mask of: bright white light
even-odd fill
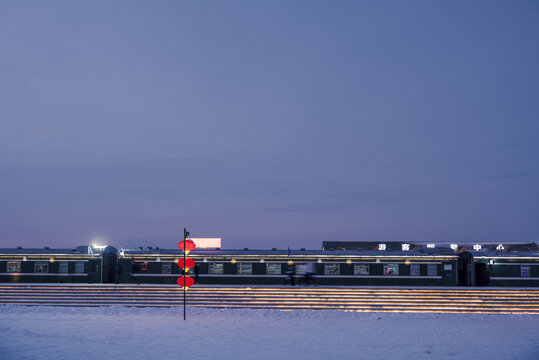
[[[106,248],[106,245],[101,245],[107,243],[106,239],[103,237],[96,237],[91,240],[91,246],[94,248],[100,250],[104,250],[102,249]]]
[[[386,244],[382,243],[378,245],[379,250],[382,251],[386,250]]]
[[[473,248],[476,252],[477,251],[481,250],[481,245],[479,244],[475,244],[474,246],[473,244]]]
[[[497,251],[504,251],[504,246],[501,244],[499,244],[496,248]]]
[[[432,244],[427,244],[427,248],[435,248],[435,244],[434,244],[430,243]]]
[[[455,251],[458,250],[458,244],[450,244],[450,248]]]
[[[410,244],[402,244],[402,251],[409,251],[410,249]]]

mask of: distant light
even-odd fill
[[[206,263],[209,261],[205,258],[203,258],[203,262]]]
[[[501,244],[499,244],[496,248],[497,251],[503,251],[505,250],[503,245]]]
[[[493,259],[490,259],[489,262],[490,265],[493,265],[494,263]]]
[[[55,260],[52,256],[49,260],[50,263],[54,263]]]
[[[101,245],[107,243],[107,240],[103,237],[94,237],[90,242],[92,247],[99,250],[103,250],[106,246],[107,245]]]
[[[157,257],[156,260],[156,262],[161,262],[161,258],[159,257]]]
[[[476,252],[477,251],[481,250],[481,245],[479,244],[475,244],[474,246],[473,244],[473,248]]]
[[[378,245],[378,249],[381,251],[387,250],[386,249],[386,244],[384,243],[382,243]]]
[[[233,264],[234,264],[238,261],[234,258],[232,258],[230,262]]]
[[[459,250],[458,249],[458,244],[450,244],[450,248],[455,251]]]
[[[27,257],[25,255],[22,260],[25,261],[27,261]]]
[[[427,243],[427,248],[435,248],[435,244],[429,243],[428,245]]]
[[[412,262],[408,259],[406,259],[405,262],[406,265],[410,265],[411,263]]]
[[[288,265],[292,265],[295,263],[291,260],[289,260],[288,263]]]
[[[351,259],[347,259],[346,262],[346,264],[351,265],[352,264],[352,260]]]
[[[322,263],[322,259],[321,261],[320,257],[317,261],[318,263]]]
[[[402,246],[402,251],[409,251],[410,249],[410,244],[403,243]]]
[[[264,263],[265,262],[264,259],[260,259],[260,263]]]

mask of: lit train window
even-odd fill
[[[84,273],[84,262],[75,262],[75,273]]]
[[[272,275],[280,275],[281,273],[281,264],[279,263],[267,263],[267,266],[266,273]]]
[[[420,264],[411,264],[410,267],[410,275],[413,276],[419,276],[420,274]]]
[[[384,264],[384,275],[393,276],[395,276],[399,275],[398,266],[398,264]]]
[[[49,263],[47,262],[35,262],[34,265],[34,272],[37,273],[48,273],[49,271]]]
[[[209,263],[208,266],[208,273],[211,274],[223,274],[223,264],[221,263]]]
[[[66,262],[60,262],[59,264],[59,268],[58,272],[61,273],[68,273],[68,263]]]
[[[339,264],[324,264],[324,275],[339,275]]]
[[[238,266],[238,274],[252,274],[252,263],[239,263]]]
[[[173,263],[167,262],[163,262],[162,265],[162,273],[165,274],[171,274],[172,264]]]
[[[521,277],[530,277],[530,265],[521,265]]]
[[[427,275],[430,276],[437,276],[437,264],[428,264],[427,267]]]
[[[304,263],[295,263],[295,273],[299,275],[302,275],[306,273],[306,271],[307,263],[303,262]]]
[[[315,274],[316,272],[316,268],[314,263],[310,262],[302,262],[300,263],[296,263],[295,266],[295,273],[299,275],[310,274]]]
[[[8,262],[7,265],[7,272],[10,273],[20,273],[21,271],[21,262]]]
[[[354,275],[369,275],[369,264],[354,264]]]

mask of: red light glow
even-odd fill
[[[177,284],[183,288],[187,289],[188,288],[194,284],[194,280],[192,277],[188,276],[182,276],[177,279]]]
[[[185,269],[185,271],[187,271],[195,266],[195,264],[194,260],[190,258],[186,258],[184,262],[184,258],[180,258],[177,263],[180,268]]]
[[[191,251],[195,249],[196,247],[195,243],[193,241],[186,239],[178,243],[179,248],[187,254]]]

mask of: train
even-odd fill
[[[274,248],[264,250],[244,249],[197,248],[188,255],[197,263],[189,272],[196,280],[196,284],[219,285],[276,285],[291,284],[294,278],[296,284],[310,276],[308,285],[333,286],[440,286],[447,287],[468,286],[539,287],[539,249],[536,243],[482,244],[452,244],[350,241],[346,242],[324,241],[320,250]],[[27,249],[20,247],[0,250],[0,283],[62,283],[175,284],[182,271],[176,263],[183,254],[179,249],[161,249],[157,247],[141,247],[134,249],[118,249],[112,246],[99,246],[86,245],[68,249]]]

